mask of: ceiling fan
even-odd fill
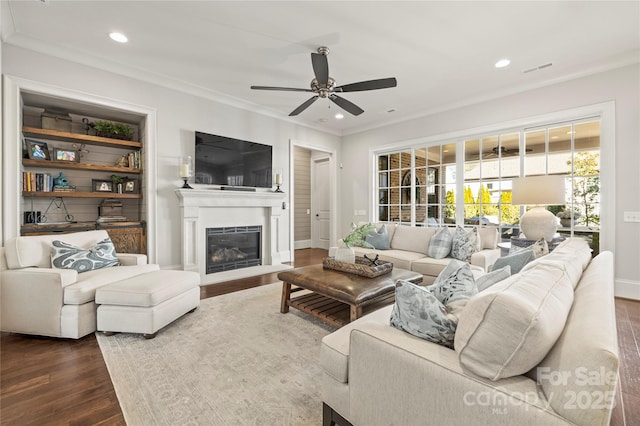
[[[504,146],[496,146],[492,148],[491,152],[487,153],[485,157],[495,157],[502,156],[500,157],[513,156],[518,155],[520,151],[518,148],[508,148]],[[524,152],[530,152],[533,150],[530,148],[526,148]]]
[[[293,91],[310,92],[316,94],[303,103],[291,112],[288,116],[295,116],[301,113],[311,105],[319,98],[328,98],[334,103],[348,112],[356,116],[361,114],[365,111],[353,103],[337,95],[336,93],[341,93],[373,90],[396,87],[397,83],[396,78],[388,78],[365,81],[348,84],[340,86],[335,86],[335,80],[329,74],[327,56],[330,50],[326,47],[318,47],[318,53],[311,53],[311,57],[312,65],[315,77],[310,83],[311,89],[282,87],[260,86],[251,86],[251,89],[260,90]]]

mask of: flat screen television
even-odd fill
[[[272,188],[272,146],[253,142],[199,132],[195,132],[195,183],[239,187]]]

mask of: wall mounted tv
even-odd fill
[[[272,188],[272,146],[253,142],[199,132],[195,132],[195,183],[239,187]]]

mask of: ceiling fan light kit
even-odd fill
[[[342,93],[383,89],[397,86],[397,80],[394,78],[387,78],[358,82],[336,87],[334,79],[329,74],[327,56],[330,50],[326,47],[319,47],[316,53],[311,53],[312,66],[315,77],[311,82],[309,89],[267,86],[251,86],[251,89],[260,90],[297,91],[316,93],[316,94],[292,111],[288,116],[296,116],[305,110],[319,98],[327,98],[341,108],[355,116],[362,114],[364,110],[350,101],[337,95],[336,92]]]

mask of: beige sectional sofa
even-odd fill
[[[121,266],[99,269],[80,273],[71,269],[52,269],[50,249],[53,240],[61,240],[74,246],[88,248],[109,236],[105,230],[96,230],[77,233],[19,237],[8,240],[0,253],[0,327],[2,331],[66,338],[79,338],[96,330],[96,305],[94,301],[96,290],[103,286],[149,272],[160,270],[157,264],[147,264],[147,255],[135,254],[116,254]]]
[[[592,260],[587,244],[570,238],[550,254],[533,261],[520,272],[473,296],[461,314],[455,336],[455,350],[413,336],[388,325],[392,305],[363,317],[323,338],[321,349],[321,365],[324,372],[322,390],[324,405],[324,424],[383,425],[467,425],[471,424],[498,425],[532,424],[557,425],[608,425],[614,403],[619,361],[613,293],[613,254],[605,251]]]
[[[391,249],[387,250],[379,250],[360,247],[353,247],[357,256],[374,253],[378,255],[381,260],[391,262],[398,268],[409,270],[423,274],[423,284],[431,284],[442,270],[448,265],[452,258],[449,256],[442,259],[436,259],[428,256],[430,240],[439,228],[429,227],[414,227],[389,223],[375,224],[377,230],[381,226],[386,226],[389,237]],[[478,227],[481,243],[481,250],[471,256],[470,263],[475,273],[487,272],[490,267],[500,255],[500,250],[497,246],[499,234],[495,227]],[[332,250],[328,255],[332,256]]]

